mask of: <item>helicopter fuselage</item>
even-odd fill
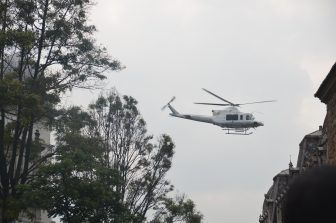
[[[221,127],[227,129],[244,129],[255,128],[260,126],[264,126],[262,122],[255,121],[254,118],[253,114],[240,112],[236,107],[230,107],[224,110],[214,110],[212,111],[213,115],[211,116],[207,116],[187,114],[180,114],[170,105],[167,106],[171,109],[172,113],[170,113],[171,116],[186,119],[213,124]]]
[[[255,120],[253,114],[249,113],[240,112],[237,107],[239,107],[242,105],[255,104],[273,102],[276,100],[258,101],[251,102],[245,103],[234,103],[223,98],[204,88],[203,89],[204,91],[219,99],[224,102],[220,103],[210,103],[198,102],[194,104],[217,106],[230,106],[226,109],[220,110],[212,110],[212,116],[207,116],[187,114],[181,114],[170,104],[175,100],[174,96],[166,105],[162,107],[163,111],[167,106],[171,111],[170,116],[196,121],[214,124],[221,127],[228,132],[226,133],[228,134],[249,135],[253,133],[247,131],[252,128],[256,128],[264,125],[263,123]]]

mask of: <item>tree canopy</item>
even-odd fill
[[[122,201],[126,205],[137,222],[143,222],[149,209],[153,208],[162,197],[172,190],[170,183],[165,177],[171,166],[175,146],[171,138],[167,135],[160,136],[157,143],[152,142],[152,136],[147,133],[146,124],[139,112],[136,106],[137,102],[134,98],[127,96],[120,97],[116,92],[111,92],[106,96],[102,96],[98,98],[96,102],[90,105],[89,112],[97,124],[95,128],[92,128],[91,134],[101,137],[104,143],[105,156],[104,163],[108,166],[118,170],[122,180],[122,184],[117,189]]]
[[[94,1],[88,0],[0,0],[0,7],[0,153],[0,175],[1,221],[5,223],[10,221],[19,213],[20,209],[14,202],[8,202],[16,199],[17,186],[26,184],[29,180],[33,171],[52,154],[47,142],[41,142],[35,139],[34,133],[37,125],[49,125],[54,118],[59,116],[60,111],[55,108],[60,101],[60,97],[62,93],[75,87],[93,87],[97,85],[97,81],[105,79],[105,71],[123,69],[119,61],[112,59],[107,53],[105,48],[97,44],[93,36],[96,29],[87,22],[89,9]],[[40,150],[45,150],[41,158]]]
[[[149,222],[151,218],[149,212],[157,214],[152,222],[164,222],[168,219],[178,219],[184,223],[200,222],[202,217],[195,209],[194,203],[190,200],[185,201],[184,197],[180,196],[178,201],[168,197],[173,188],[172,184],[167,180],[166,175],[172,165],[175,145],[169,135],[161,135],[156,141],[147,132],[147,127],[136,106],[137,102],[134,98],[127,96],[122,97],[115,92],[111,92],[106,96],[100,96],[89,108],[86,113],[77,107],[73,107],[63,112],[56,127],[57,144],[55,158],[52,162],[44,164],[39,170],[31,187],[27,187],[31,191],[36,191],[34,197],[41,197],[41,200],[31,199],[31,203],[42,204],[51,216],[59,216],[65,222],[69,223],[82,222],[84,218],[89,222]],[[171,213],[169,216],[162,213]]]
[[[154,218],[150,223],[172,223],[176,222],[183,223],[200,223],[203,217],[201,213],[195,209],[195,205],[193,201],[189,199],[187,199],[185,195],[176,195],[175,198],[166,197],[162,199],[159,205],[155,208],[156,210]]]
[[[99,81],[106,79],[106,71],[117,71],[124,68],[119,61],[108,55],[105,48],[97,44],[93,35],[96,30],[95,26],[88,23],[88,13],[93,3],[93,0],[0,0],[0,217],[1,223],[9,223],[16,219],[22,211],[29,212],[29,208],[44,208],[52,216],[60,216],[64,222],[73,223],[86,221],[91,222],[132,222],[137,223],[149,221],[148,213],[161,205],[169,210],[168,195],[174,188],[165,176],[171,167],[175,146],[170,136],[164,134],[155,139],[147,131],[146,123],[137,108],[137,102],[133,97],[120,95],[113,91],[106,95],[101,96],[84,111],[78,107],[64,108],[59,107],[62,94],[76,87],[87,88],[99,87]],[[56,131],[56,146],[40,137],[40,129]],[[180,213],[194,211],[193,206],[187,202],[187,210],[183,204]]]
[[[57,141],[54,159],[40,167],[36,174],[34,182],[27,188],[30,197],[29,202],[47,210],[50,216],[61,217],[62,222],[73,223],[80,223],[85,221],[92,222],[115,222],[121,214],[127,216],[125,207],[119,200],[119,195],[115,189],[120,183],[120,177],[117,170],[104,166],[103,161],[103,151],[102,140],[98,137],[88,135],[87,132],[94,124],[87,113],[83,112],[77,107],[73,107],[64,112],[57,125]]]

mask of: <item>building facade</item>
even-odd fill
[[[331,69],[327,76],[322,83],[314,96],[318,98],[325,104],[327,108],[327,112],[324,123],[324,129],[326,136],[326,142],[324,146],[327,151],[327,160],[328,164],[336,165],[336,62]]]
[[[322,127],[319,127],[319,129],[305,136],[302,140],[299,146],[299,151],[296,168],[290,160],[288,169],[286,169],[277,174],[273,179],[273,184],[265,195],[262,213],[259,217],[259,223],[283,223],[283,214],[282,214],[284,202],[284,198],[289,188],[289,185],[294,178],[300,174],[303,174],[305,170],[314,167],[320,166],[326,163],[326,152],[322,145],[324,136]]]
[[[34,208],[30,208],[27,212],[21,212],[18,219],[14,222],[17,223],[54,223],[51,218],[48,217],[48,213],[44,210]],[[50,146],[50,136],[51,134],[49,129],[44,125],[40,123],[37,123],[35,129],[34,127],[35,136],[35,140],[40,140],[41,142],[44,146],[44,151],[42,151],[42,154],[48,151],[48,150]]]
[[[335,63],[315,94],[327,107],[327,113],[322,127],[321,125],[318,130],[307,135],[303,138],[299,145],[299,152],[296,167],[290,162],[288,169],[282,171],[273,178],[273,184],[265,195],[262,214],[259,217],[259,223],[283,223],[282,213],[284,202],[283,198],[288,190],[290,182],[297,176],[303,173],[308,169],[321,166],[327,164],[336,165],[336,63]]]

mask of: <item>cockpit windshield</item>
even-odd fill
[[[252,114],[247,114],[246,116],[246,120],[254,120],[254,118]]]

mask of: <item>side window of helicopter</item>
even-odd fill
[[[227,116],[226,114],[226,120],[229,121],[238,120],[238,114],[231,114],[233,115],[228,114]]]
[[[240,115],[240,120],[243,120],[243,115]]]
[[[250,115],[246,115],[246,120],[251,120],[251,119]]]

